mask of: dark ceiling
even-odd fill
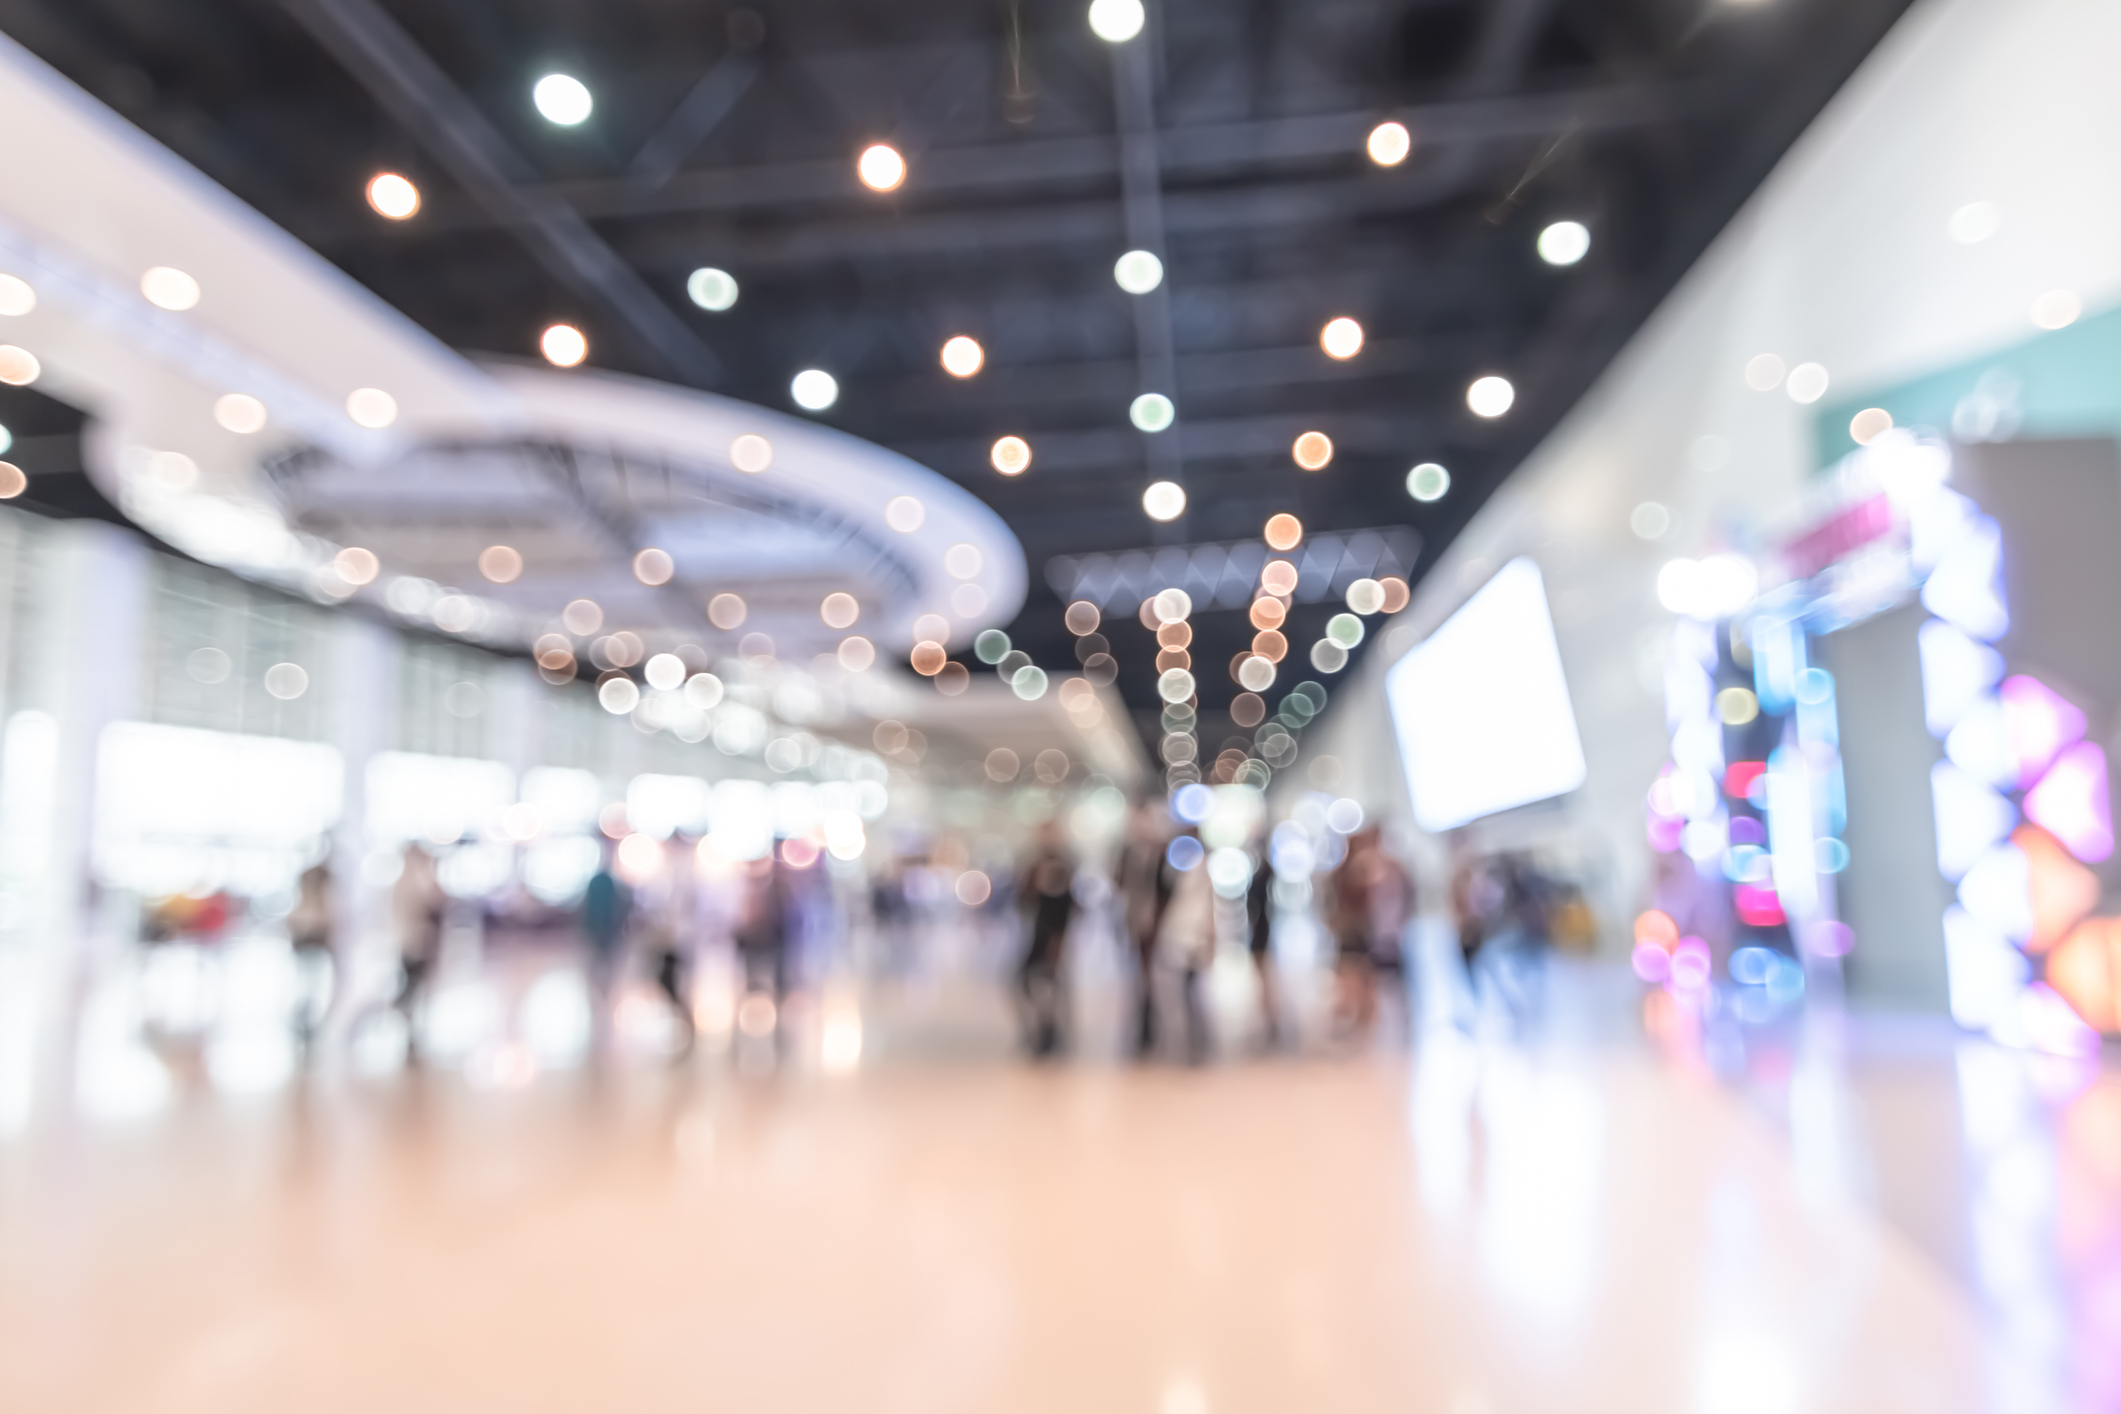
[[[794,371],[825,367],[844,389],[826,419],[965,483],[1006,517],[1030,555],[1034,593],[1012,634],[1042,665],[1065,666],[1071,651],[1045,568],[1054,556],[1257,537],[1268,514],[1293,510],[1315,531],[1412,528],[1423,546],[1415,576],[1585,389],[1906,5],[1890,0],[1152,0],[1149,30],[1123,47],[1093,37],[1082,0],[756,0],[751,7],[668,0],[0,0],[0,27],[455,347],[526,357],[544,324],[566,318],[590,333],[594,363],[785,407]],[[1219,666],[1251,636],[1238,611],[1203,611],[1196,623],[1204,709],[1234,694]],[[538,118],[529,88],[555,68],[580,76],[597,98],[593,119],[569,130]],[[413,176],[426,200],[416,219],[394,225],[367,209],[363,184],[380,168]],[[1130,622],[1111,631],[1129,701],[1151,708],[1154,643]],[[1535,254],[1537,232],[1562,216],[1586,222],[1595,242],[1580,266],[1549,269]],[[905,151],[911,175],[889,196],[856,183],[855,152],[879,139]],[[1114,286],[1116,255],[1141,244],[1164,249],[1166,284],[1140,300]],[[734,273],[743,296],[727,314],[701,312],[683,294],[687,273],[708,264]],[[1516,383],[1516,407],[1492,424],[1466,412],[1467,382],[1491,371]],[[1366,160],[1362,139],[1384,117],[1414,130],[1414,157],[1389,170]],[[1170,527],[1146,519],[1139,492],[1161,474],[1184,480],[1192,509]],[[1129,400],[1152,387],[1176,398],[1178,426],[1152,439],[1129,426]],[[962,384],[938,367],[940,344],[960,332],[986,345],[986,371]],[[1364,323],[1369,344],[1345,365],[1319,351],[1320,326],[1343,313]],[[1003,432],[1028,437],[1037,459],[1016,482],[989,469],[986,449]],[[1454,488],[1434,506],[1408,499],[1407,468],[1428,459],[1450,467]],[[1306,475],[1290,459],[1293,437],[1315,427],[1338,444],[1331,467]],[[1294,615],[1298,655],[1331,610],[1321,602]]]

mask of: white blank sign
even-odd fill
[[[1584,784],[1585,762],[1538,565],[1527,557],[1511,561],[1429,637],[1390,669],[1385,683],[1418,826],[1431,833],[1448,830],[1502,810],[1564,794]]]

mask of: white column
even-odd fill
[[[393,748],[397,739],[401,645],[398,636],[386,627],[348,612],[337,617],[332,634],[333,745],[341,752],[344,774],[342,816],[335,836],[332,866],[335,880],[336,932],[341,963],[352,979],[362,977],[361,959],[388,950],[388,885],[368,881],[364,870],[371,846],[366,821],[368,766],[376,754]]]
[[[79,951],[89,938],[94,920],[89,905],[97,755],[105,726],[137,715],[141,705],[150,553],[137,535],[100,522],[78,521],[53,526],[49,531],[36,588],[30,671],[23,682],[23,705],[50,715],[52,727],[42,733],[50,748],[44,763],[48,788],[41,875],[30,882],[30,935],[44,946]]]

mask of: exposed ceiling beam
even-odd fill
[[[1713,95],[1694,85],[1653,83],[1462,99],[1396,108],[1165,128],[1158,133],[1160,170],[1166,179],[1211,179],[1333,159],[1360,160],[1369,129],[1386,117],[1396,117],[1414,131],[1421,149],[1432,150],[1464,143],[1548,138],[1569,124],[1588,130],[1660,124],[1713,105]],[[876,200],[856,179],[851,152],[847,157],[759,164],[679,173],[655,191],[628,177],[551,184],[540,189],[594,219],[685,213],[733,213]],[[990,193],[1030,187],[1046,189],[1071,182],[1100,186],[1118,181],[1123,156],[1108,135],[1099,135],[934,148],[914,155],[905,192],[910,197]],[[1403,181],[1418,179],[1422,169],[1418,161],[1394,176]],[[284,0],[289,4],[339,3],[346,0]]]
[[[494,220],[521,233],[534,255],[557,278],[584,297],[599,303],[676,375],[699,384],[718,379],[722,363],[690,327],[560,197],[535,185],[536,172],[401,26],[373,0],[281,0],[286,11],[354,76],[414,139],[422,143]]]

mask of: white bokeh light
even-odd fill
[[[1466,396],[1467,407],[1476,415],[1488,419],[1499,418],[1508,412],[1514,403],[1516,394],[1514,387],[1507,379],[1497,375],[1487,375],[1475,380],[1468,388]]]
[[[1565,220],[1550,224],[1542,230],[1537,242],[1538,253],[1543,261],[1553,266],[1571,266],[1581,261],[1588,253],[1591,243],[1591,234],[1586,226],[1574,220]]]
[[[587,120],[593,111],[594,101],[589,89],[578,79],[564,73],[553,73],[541,77],[533,87],[533,102],[540,114],[548,121],[559,126],[576,126]]]
[[[1146,12],[1142,0],[1093,0],[1088,9],[1088,22],[1093,32],[1108,43],[1123,43],[1136,37],[1145,26]]]
[[[839,387],[836,379],[829,373],[819,369],[806,369],[796,374],[790,384],[791,397],[800,407],[813,412],[827,410],[835,404],[839,395]]]

